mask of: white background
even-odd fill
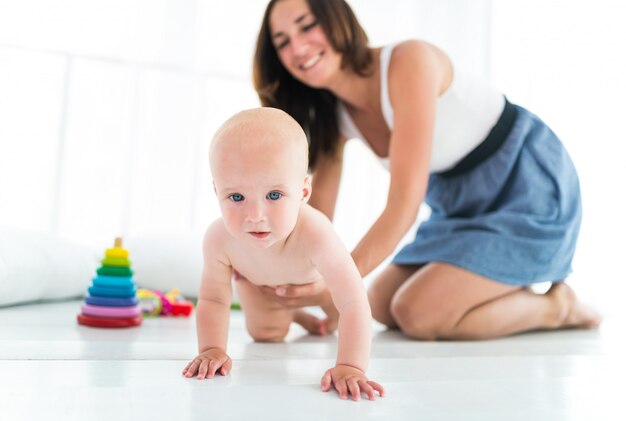
[[[116,234],[131,237],[198,235],[219,214],[210,185],[206,155],[211,133],[224,119],[240,109],[259,105],[251,83],[251,56],[266,0],[230,0],[224,3],[208,0],[0,0],[0,226],[49,233],[86,246],[104,248]],[[412,37],[425,39],[439,45],[450,54],[458,66],[485,75],[513,101],[540,115],[561,137],[577,165],[583,189],[584,219],[572,279],[578,292],[606,313],[619,311],[626,281],[621,263],[625,254],[626,215],[623,125],[626,93],[626,7],[622,1],[458,0],[354,0],[350,2],[375,46]],[[351,142],[336,220],[337,229],[348,246],[353,246],[383,206],[387,175],[360,144]]]

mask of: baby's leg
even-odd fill
[[[248,281],[235,281],[235,284],[242,309],[245,317],[247,330],[254,340],[258,342],[278,342],[283,341],[289,330],[290,323],[293,321],[293,311],[264,297],[260,291]]]

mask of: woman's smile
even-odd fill
[[[305,71],[309,70],[310,69],[316,65],[321,59],[324,53],[322,52],[310,58],[303,63],[299,66],[300,70]]]

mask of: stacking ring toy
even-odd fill
[[[127,277],[131,277],[135,273],[128,267],[122,267],[102,266],[96,270],[98,275],[112,276]]]
[[[126,318],[139,316],[141,313],[141,307],[138,305],[131,307],[109,307],[99,306],[87,304],[83,304],[82,309],[82,314],[90,316],[106,317],[115,318]]]
[[[94,305],[98,306],[119,307],[129,307],[136,306],[139,302],[136,297],[125,298],[107,297],[100,297],[96,296],[86,295],[84,300],[86,304]]]
[[[89,294],[93,296],[108,297],[113,297],[130,298],[134,296],[136,291],[134,286],[130,288],[111,288],[95,286],[88,287]]]
[[[131,263],[129,259],[128,258],[106,257],[100,261],[103,266],[122,267],[130,267]]]
[[[113,288],[131,289],[135,286],[133,279],[129,277],[111,276],[103,275],[98,275],[92,279],[92,285],[100,287]]]
[[[106,257],[117,258],[127,258],[129,254],[128,250],[122,248],[122,238],[120,237],[116,237],[114,241],[114,247],[112,248],[106,249],[105,254]]]
[[[138,316],[127,318],[105,318],[86,315],[81,313],[77,316],[77,320],[79,324],[87,326],[96,327],[114,328],[131,327],[140,325],[142,321],[142,317]]]

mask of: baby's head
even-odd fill
[[[301,205],[309,199],[311,191],[310,181],[307,174],[308,160],[308,145],[305,134],[299,124],[285,112],[272,108],[257,108],[240,112],[227,120],[214,135],[209,154],[211,171],[214,185],[225,225],[230,234],[259,248],[267,248],[284,239],[293,231]]]

